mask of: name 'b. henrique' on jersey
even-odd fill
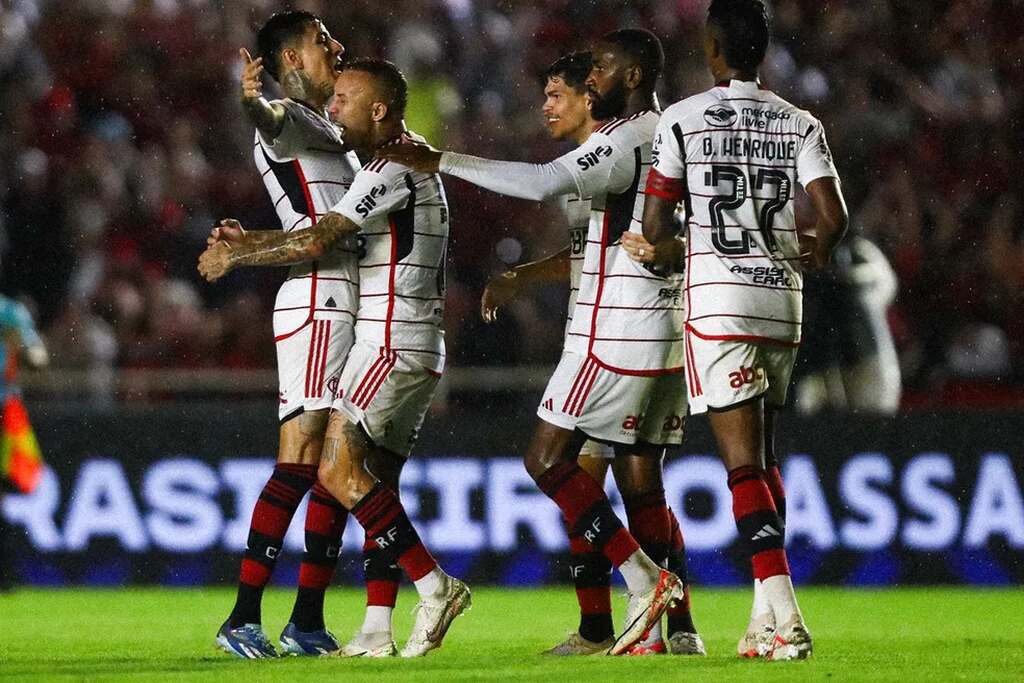
[[[301,411],[330,408],[342,364],[352,342],[352,330],[358,305],[358,274],[353,240],[346,240],[318,261],[292,266],[276,297],[273,318],[280,386],[279,414],[282,420]],[[321,113],[298,100],[282,99],[271,103],[283,107],[285,114],[281,132],[272,140],[258,130],[255,134],[254,157],[284,232],[308,229],[346,194],[360,166],[359,158],[343,144],[338,128]]]
[[[838,177],[820,122],[809,113],[794,106],[753,82],[733,80],[670,106],[662,116],[655,139],[653,166],[648,192],[685,203],[689,239],[686,260],[687,330],[701,338],[771,343],[792,346],[799,345],[802,315],[802,282],[794,209],[795,183],[805,186],[819,177]]]
[[[566,340],[566,348],[590,358],[596,365],[617,373],[650,376],[677,373],[682,370],[682,280],[679,276],[657,277],[632,260],[620,246],[621,236],[626,231],[641,232],[645,186],[650,166],[652,142],[659,115],[647,110],[625,119],[615,119],[596,131],[578,150],[558,160],[574,177],[579,196],[592,196],[589,224],[576,303]]]
[[[407,456],[416,438],[444,366],[445,352],[442,324],[445,290],[445,265],[449,228],[447,201],[439,175],[416,172],[398,163],[377,159],[368,163],[355,177],[350,192],[332,209],[361,227],[357,237],[360,290],[354,344],[342,374],[338,399],[333,406],[362,425],[376,445]],[[405,133],[397,141],[423,140]]]

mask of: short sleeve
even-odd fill
[[[411,173],[406,167],[376,159],[357,173],[350,188],[338,203],[329,210],[334,213],[339,213],[361,227],[376,218],[383,216],[405,205],[411,196],[411,192],[407,178]]]
[[[586,142],[575,150],[560,157],[553,162],[564,167],[572,176],[576,184],[578,196],[590,196],[623,192],[630,186],[635,174],[635,161],[631,154],[625,154],[610,136],[595,132],[590,136]]]
[[[800,152],[797,158],[797,179],[800,184],[805,187],[814,180],[823,177],[839,177],[834,164],[832,154],[827,142],[822,124],[818,120],[813,120]]]
[[[684,156],[686,151],[680,147],[680,142],[673,130],[673,126],[678,126],[673,117],[664,114],[659,121],[655,134],[652,149],[652,168],[658,172],[662,177],[673,179],[683,179],[685,172]]]

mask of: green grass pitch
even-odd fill
[[[477,587],[472,611],[455,622],[443,648],[420,660],[287,659],[251,662],[232,658],[213,650],[213,635],[230,607],[234,592],[224,589],[22,590],[0,597],[0,680],[104,680],[126,678],[151,680],[220,681],[323,680],[326,675],[340,681],[445,681],[449,680],[628,681],[855,681],[1024,681],[1024,590],[906,589],[876,591],[808,588],[798,591],[817,650],[812,660],[797,662],[742,661],[733,656],[735,641],[745,624],[750,602],[747,591],[696,589],[694,600],[695,618],[709,649],[709,657],[583,658],[559,659],[537,655],[575,627],[575,602],[571,589],[515,590]],[[337,589],[328,594],[327,622],[339,637],[348,637],[361,623],[363,596],[358,589]],[[263,620],[275,641],[290,610],[292,591],[271,589],[266,596]],[[396,631],[400,645],[411,624],[415,594],[403,590],[396,613]]]

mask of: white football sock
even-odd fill
[[[421,598],[428,598],[435,597],[438,592],[442,589],[444,573],[439,566],[435,566],[430,572],[418,580],[414,581],[414,585],[418,593]]]
[[[637,550],[624,562],[618,568],[624,579],[630,592],[640,594],[644,593],[654,588],[658,580],[660,569],[642,550]]]
[[[772,616],[772,609],[761,580],[755,578],[754,583],[754,596],[750,618],[752,622],[765,615]]]
[[[377,606],[367,606],[364,621],[360,631],[363,633],[391,633],[392,629],[392,618],[393,608],[385,606]]]
[[[794,616],[802,618],[797,603],[795,593],[790,575],[777,575],[763,579],[762,584],[763,592],[774,614],[776,625],[780,627],[788,623]]]

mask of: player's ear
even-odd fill
[[[625,77],[625,83],[628,89],[634,90],[638,88],[643,79],[643,68],[639,65],[633,65],[626,70]]]
[[[378,123],[384,120],[387,116],[389,110],[387,105],[382,102],[374,102],[371,109],[372,118],[375,123]]]
[[[302,69],[302,61],[301,56],[296,49],[288,47],[281,50],[281,63],[295,69]]]

